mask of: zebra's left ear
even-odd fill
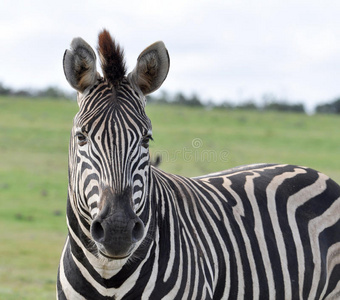
[[[169,57],[168,52],[163,42],[159,41],[151,45],[142,52],[139,56],[137,60],[137,64],[134,69],[128,76],[131,81],[138,86],[144,95],[150,94],[159,88],[162,84],[166,78],[169,70],[170,65],[170,61]]]
[[[71,49],[65,51],[63,61],[63,65],[65,76],[70,85],[79,92],[83,93],[85,89],[91,87],[97,80],[96,60],[96,56],[93,50],[90,45],[85,42],[82,38],[74,38],[71,43]]]

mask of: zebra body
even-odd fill
[[[57,299],[339,299],[340,292],[340,187],[325,175],[311,169],[289,165],[262,164],[245,166],[196,178],[188,178],[166,173],[150,165],[148,146],[152,131],[151,124],[144,111],[145,95],[159,87],[167,75],[169,64],[167,53],[163,43],[157,43],[144,50],[138,59],[136,69],[126,77],[120,48],[111,39],[106,30],[99,37],[99,48],[104,78],[96,72],[94,51],[80,38],[74,40],[63,58],[66,78],[78,91],[79,112],[75,117],[70,144],[67,218],[69,233],[62,254],[58,272]],[[115,65],[115,75],[109,70]]]

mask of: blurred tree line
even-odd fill
[[[337,99],[332,102],[324,104],[319,104],[321,105],[316,106],[316,113],[321,113],[336,114],[340,114],[340,98],[338,99]]]
[[[220,103],[215,103],[211,101],[203,101],[195,94],[188,96],[180,92],[173,94],[171,94],[164,91],[155,96],[153,95],[146,96],[149,103],[158,103],[179,105],[197,107],[201,107],[227,109],[247,110],[270,111],[306,113],[305,106],[301,103],[290,104],[287,100],[278,98],[271,94],[267,94],[263,96],[261,104],[258,104],[255,100],[251,99],[236,104],[231,101],[224,101]],[[26,89],[14,90],[5,86],[0,81],[0,95],[39,98],[66,99],[72,100],[76,99],[75,93],[66,93],[57,87],[50,86],[40,90]],[[328,103],[317,105],[314,112],[318,113],[335,114],[340,114],[340,98]]]
[[[199,98],[196,94],[188,97],[181,93],[171,95],[163,91],[159,96],[148,96],[148,102],[153,102],[171,104],[191,106],[202,106],[214,108],[230,109],[247,110],[277,111],[305,113],[305,106],[301,103],[295,104],[291,104],[287,101],[283,99],[279,99],[272,95],[263,95],[263,104],[257,104],[255,100],[250,99],[238,104],[234,104],[230,101],[224,101],[221,103],[216,104],[211,101],[203,102]]]
[[[35,89],[20,89],[16,90],[5,86],[0,82],[0,95],[9,96],[25,97],[38,98],[43,98],[64,99],[75,99],[75,95],[74,93],[70,94],[67,93],[57,87],[50,86],[39,90]]]
[[[173,104],[197,107],[203,106],[209,108],[235,109],[240,110],[276,111],[285,112],[307,113],[303,103],[289,103],[289,101],[285,99],[281,99],[271,94],[265,94],[260,105],[255,100],[251,99],[236,104],[231,101],[224,101],[220,103],[215,103],[211,101],[202,101],[195,93],[189,97],[180,92],[173,95],[163,91],[162,93],[157,96],[147,96],[148,102],[155,103]],[[340,114],[340,98],[325,104],[316,105],[315,113]]]

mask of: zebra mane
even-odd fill
[[[104,77],[112,84],[117,87],[118,85],[126,74],[126,67],[124,57],[124,52],[116,41],[113,39],[108,31],[104,29],[99,35],[98,48],[101,64],[102,69]]]

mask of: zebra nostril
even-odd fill
[[[132,229],[131,235],[132,239],[133,242],[137,242],[143,237],[144,231],[144,226],[141,220],[137,220],[134,225]]]
[[[91,234],[94,240],[98,242],[102,242],[104,239],[104,233],[105,235],[104,229],[101,224],[98,220],[94,220],[91,226]]]

